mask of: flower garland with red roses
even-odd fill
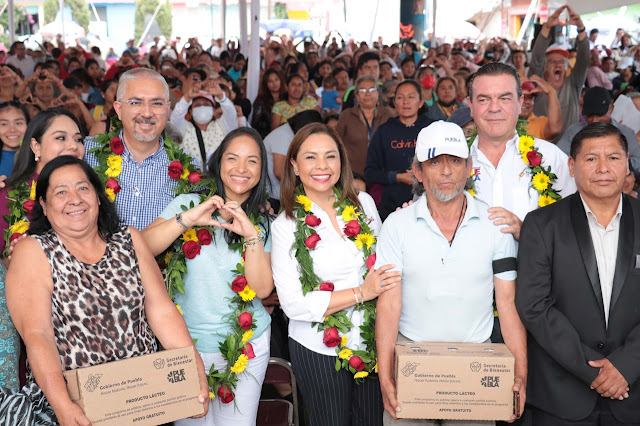
[[[118,119],[112,125],[114,130],[109,133],[96,135],[95,139],[98,145],[89,151],[96,156],[98,164],[95,169],[105,186],[105,192],[110,201],[114,202],[121,189],[119,176],[122,172],[122,155],[125,150],[123,141],[119,136],[123,126]],[[178,182],[174,191],[176,195],[193,192],[194,187],[210,186],[215,180],[211,178],[204,178],[203,174],[192,164],[193,158],[177,146],[170,138],[163,136],[164,147],[170,162],[167,172],[170,177]]]
[[[234,391],[237,385],[237,375],[245,370],[249,361],[255,357],[251,341],[256,326],[250,306],[256,294],[250,287],[245,276],[245,254],[244,237],[240,241],[229,245],[230,250],[237,250],[241,256],[241,260],[231,272],[236,276],[229,285],[235,295],[229,301],[230,305],[234,307],[233,313],[228,317],[230,332],[220,344],[219,349],[226,362],[226,366],[224,370],[217,369],[212,365],[207,375],[210,390],[216,391],[222,403],[231,403],[235,397]],[[165,253],[163,272],[169,295],[173,300],[176,292],[185,294],[183,279],[187,272],[186,260],[196,258],[201,252],[202,246],[211,245],[213,238],[211,233],[215,232],[213,227],[195,227],[184,232],[169,248]],[[207,187],[207,194],[200,195],[200,203],[216,194],[216,185]],[[259,220],[250,214],[250,220],[261,233],[262,231],[258,226]],[[193,201],[188,205],[181,206],[182,210],[186,211],[195,206]],[[210,399],[214,398],[215,394],[210,391]]]
[[[516,131],[518,135],[518,149],[524,163],[528,166],[531,176],[531,185],[539,195],[538,204],[541,207],[554,203],[563,198],[553,186],[558,177],[552,172],[550,166],[545,169],[542,165],[543,157],[539,150],[535,145],[535,140],[527,132],[525,128],[526,122],[519,118],[516,127]],[[474,198],[477,192],[475,186],[474,175],[473,170],[467,181],[466,189]],[[466,140],[470,149],[477,135],[477,131],[474,131],[472,135]]]
[[[366,350],[356,350],[348,348],[346,334],[354,327],[345,309],[327,316],[322,323],[312,323],[318,330],[323,332],[323,343],[328,347],[335,347],[337,356],[335,367],[337,372],[347,368],[358,382],[378,370],[375,336],[376,300],[371,300],[354,306],[355,310],[363,311],[364,321],[360,329],[360,335]],[[314,230],[322,221],[312,213],[312,202],[304,193],[302,185],[296,190],[293,210],[296,218],[295,240],[292,247],[298,263],[303,294],[313,291],[334,291],[334,284],[323,280],[315,274],[311,254],[322,237]],[[346,223],[343,232],[363,253],[363,280],[375,263],[376,256],[373,247],[376,240],[369,225],[370,221],[361,211],[347,200],[333,204]],[[342,196],[340,190],[334,188],[336,200],[340,200]]]
[[[5,247],[5,257],[8,253],[8,250],[12,241],[27,233],[30,223],[27,215],[30,214],[35,204],[36,180],[28,180],[17,185],[8,191],[7,199],[13,203],[8,203],[9,210],[9,214],[4,216],[4,218],[8,226],[4,233]]]

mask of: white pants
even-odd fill
[[[217,389],[212,390],[216,396],[209,404],[208,414],[204,418],[196,419],[183,419],[174,422],[175,426],[255,426],[261,390],[270,356],[270,327],[259,338],[250,341],[256,357],[250,360],[245,371],[237,376],[238,378],[234,401],[226,404],[221,403],[217,393]],[[220,370],[226,367],[226,362],[220,353],[200,353],[206,372],[209,372],[211,365],[215,364],[216,369]]]

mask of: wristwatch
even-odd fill
[[[184,222],[182,220],[182,213],[180,213],[176,216],[176,220],[178,224],[186,230],[190,229],[184,224]]]

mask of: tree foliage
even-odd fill
[[[146,16],[152,16],[159,3],[159,0],[136,0],[135,21],[135,30],[134,35],[136,40],[139,39],[142,35],[146,26]],[[167,0],[160,8],[155,18],[162,33],[168,40],[171,37],[172,31],[172,9],[171,5]]]
[[[0,27],[2,30],[0,36],[0,42],[4,43],[8,48],[10,44],[10,38],[8,33],[9,25],[8,12],[5,11],[0,17]],[[14,5],[14,27],[18,32],[18,28],[21,21],[27,17],[24,7],[19,5]],[[17,41],[17,35],[16,38]]]
[[[276,19],[288,19],[288,13],[286,8],[286,4],[278,2],[276,2],[273,9],[274,15]]]
[[[86,0],[64,0],[64,5],[71,8],[72,15],[74,20],[87,31],[90,20],[90,12]],[[43,5],[44,11],[44,19],[46,24],[54,21],[59,10],[59,0],[45,0]]]

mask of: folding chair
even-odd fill
[[[296,380],[289,362],[281,358],[271,357],[268,366],[265,377],[264,384],[291,384],[293,404],[285,399],[268,399],[260,400],[257,416],[257,426],[299,426],[299,418]]]

